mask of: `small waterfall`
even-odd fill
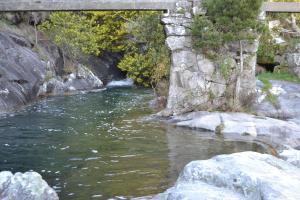
[[[114,80],[108,83],[107,86],[108,87],[130,87],[134,85],[134,81],[130,78],[127,78],[123,80],[117,80],[119,81]]]

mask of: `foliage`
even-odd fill
[[[127,43],[130,48],[126,52],[124,59],[118,64],[119,68],[127,72],[129,77],[137,81],[137,83],[142,84],[147,87],[151,86],[154,87],[162,79],[166,78],[169,72],[168,70],[170,63],[169,57],[169,53],[168,49],[164,46],[165,38],[163,27],[160,23],[160,17],[159,13],[155,12],[151,12],[149,13],[140,15],[135,21],[128,24],[127,29],[134,39],[135,40],[128,40]]]
[[[82,13],[60,12],[55,12],[50,15],[50,20],[43,23],[39,28],[51,38],[55,43],[57,45],[68,55],[73,59],[75,59],[79,56],[81,52],[86,53],[92,53],[96,55],[100,54],[99,49],[99,45],[95,36],[96,35],[96,31],[92,23],[87,23],[87,16],[80,14]]]
[[[265,75],[259,75],[258,79],[263,82],[264,86],[263,85],[262,91],[266,93],[266,99],[275,106],[278,104],[276,96],[275,96],[269,91],[272,89],[272,85],[269,78],[264,76]]]
[[[285,72],[275,73],[265,72],[267,73],[263,73],[259,75],[258,74],[258,79],[262,81],[263,80],[280,80],[292,82],[296,83],[300,83],[300,78],[299,78],[295,75],[288,73],[290,72]]]
[[[133,78],[136,82],[145,86],[155,86],[157,82],[168,75],[169,61],[169,54],[164,44],[165,37],[162,25],[160,23],[159,12],[146,12],[120,11],[116,12],[108,11],[100,12],[55,12],[51,14],[49,21],[43,23],[39,28],[46,34],[73,60],[78,59],[82,53],[87,54],[93,54],[100,57],[103,52],[121,52],[125,55],[119,66],[120,69],[127,72],[129,77]]]
[[[229,58],[225,58],[221,60],[223,61],[219,64],[220,66],[221,73],[222,75],[225,79],[226,80],[228,80],[232,72],[232,68],[233,69],[235,68],[235,64],[233,60]]]
[[[270,31],[266,31],[261,35],[260,39],[260,43],[257,54],[257,62],[261,64],[267,64],[274,63],[275,57],[277,52],[276,51],[279,45],[276,45],[274,41],[272,35],[271,37]]]
[[[194,46],[197,48],[216,48],[220,46],[225,43],[233,41],[242,40],[250,40],[256,38],[255,32],[260,32],[263,30],[263,26],[257,19],[263,0],[203,0],[203,5],[207,12],[206,16],[197,16],[194,21],[192,25],[192,33],[194,37]]]

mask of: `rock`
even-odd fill
[[[189,48],[191,48],[192,44],[192,42],[191,37],[179,36],[169,36],[168,38],[167,36],[166,43],[167,47],[172,51],[179,50],[183,50]]]
[[[96,76],[95,76],[91,70],[84,66],[79,64],[78,67],[77,72],[77,76],[74,72],[65,77],[66,81],[62,80],[59,76],[57,77],[52,78],[49,80],[43,83],[44,84],[40,87],[38,95],[40,96],[55,95],[62,95],[68,92],[75,93],[78,91],[97,89],[98,89],[104,86],[101,80]]]
[[[190,31],[187,29],[185,28],[187,27],[176,25],[165,25],[165,30],[167,35],[181,36],[190,35]]]
[[[243,136],[251,136],[258,139],[266,142],[270,144],[281,145],[289,145],[293,147],[296,147],[300,145],[300,126],[294,122],[275,119],[264,117],[260,117],[253,115],[242,113],[235,113],[203,112],[195,112],[187,115],[174,117],[169,121],[174,123],[178,126],[185,127],[201,129],[212,131],[219,132],[225,136],[223,137],[236,138]]]
[[[300,44],[296,44],[294,49],[289,52],[288,51],[285,55],[286,63],[288,65],[289,71],[290,72],[293,74],[294,74],[300,78]]]
[[[280,152],[279,153],[279,157],[284,160],[297,167],[300,168],[300,150],[297,150],[292,148],[288,146],[286,146],[285,149]]]
[[[258,75],[266,72],[266,69],[263,67],[259,65],[257,65],[255,71],[255,75]]]
[[[221,118],[219,113],[215,113],[209,114],[206,112],[202,113],[198,113],[201,115],[194,116],[191,120],[188,120],[180,122],[177,123],[177,126],[187,126],[191,128],[199,128],[211,131],[215,131],[218,126],[221,125]],[[179,119],[178,117],[177,119]]]
[[[258,200],[262,199],[267,200],[280,200],[284,199],[289,200],[296,200],[300,199],[300,194],[299,190],[300,186],[300,169],[284,161],[270,155],[251,152],[244,152],[228,155],[223,155],[217,156],[209,160],[197,161],[193,161],[186,166],[174,186],[163,193],[153,197],[153,200],[204,200],[208,199],[213,200],[232,200],[234,199],[241,200],[245,199]]]
[[[114,53],[104,52],[101,57],[92,56],[88,56],[87,58],[82,60],[81,62],[91,70],[103,83],[105,85],[111,81],[116,80],[122,80],[126,78],[126,73],[122,72],[117,66],[122,57],[122,54],[118,53]]]
[[[277,97],[277,105],[276,107],[269,102],[265,99],[266,95],[262,90],[263,86],[263,82],[257,81],[257,85],[258,97],[257,103],[254,108],[257,113],[264,116],[275,118],[283,119],[291,121],[299,121],[300,117],[300,108],[298,105],[300,101],[300,84],[283,81],[271,80],[272,88],[270,92]]]
[[[42,83],[46,73],[46,63],[40,60],[37,54],[28,48],[27,41],[23,40],[23,38],[17,36],[6,32],[0,32],[0,91],[7,91],[0,93],[0,112],[8,112],[13,110],[18,107],[26,105],[27,103],[36,99],[39,88]]]
[[[253,101],[249,101],[255,92],[255,76],[256,54],[258,47],[258,40],[251,42],[242,42],[243,56],[244,64],[242,69],[239,62],[240,42],[226,44],[217,51],[211,51],[204,54],[201,50],[193,48],[190,31],[192,20],[192,16],[197,13],[202,14],[206,13],[201,6],[201,0],[197,0],[192,2],[188,0],[181,0],[176,3],[176,9],[168,12],[162,17],[162,21],[165,26],[166,37],[166,44],[171,51],[171,59],[170,82],[169,92],[167,106],[167,110],[171,110],[174,115],[196,110],[217,109],[222,108],[226,109],[243,106],[245,101],[250,104]],[[218,56],[218,60],[213,58]]]
[[[14,175],[8,171],[4,171],[0,173],[0,199],[7,200],[57,200],[59,199],[54,189],[53,189],[42,179],[41,175],[35,172],[27,172],[23,174],[21,173],[15,173]]]

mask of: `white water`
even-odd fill
[[[108,83],[107,86],[108,87],[129,87],[134,86],[134,81],[132,79],[128,78],[127,79],[115,81],[114,80]]]

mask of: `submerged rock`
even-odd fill
[[[186,166],[178,179],[174,187],[170,188],[165,192],[154,197],[154,200],[227,200],[251,200],[283,200],[296,200],[300,199],[300,169],[284,161],[270,155],[251,152],[245,152],[228,155],[223,155],[217,156],[209,160],[197,161],[193,161]]]
[[[4,171],[0,173],[0,199],[5,200],[59,200],[58,196],[54,190],[42,179],[41,175],[35,172],[27,172],[23,174],[21,173],[15,173],[14,175],[8,171]]]

